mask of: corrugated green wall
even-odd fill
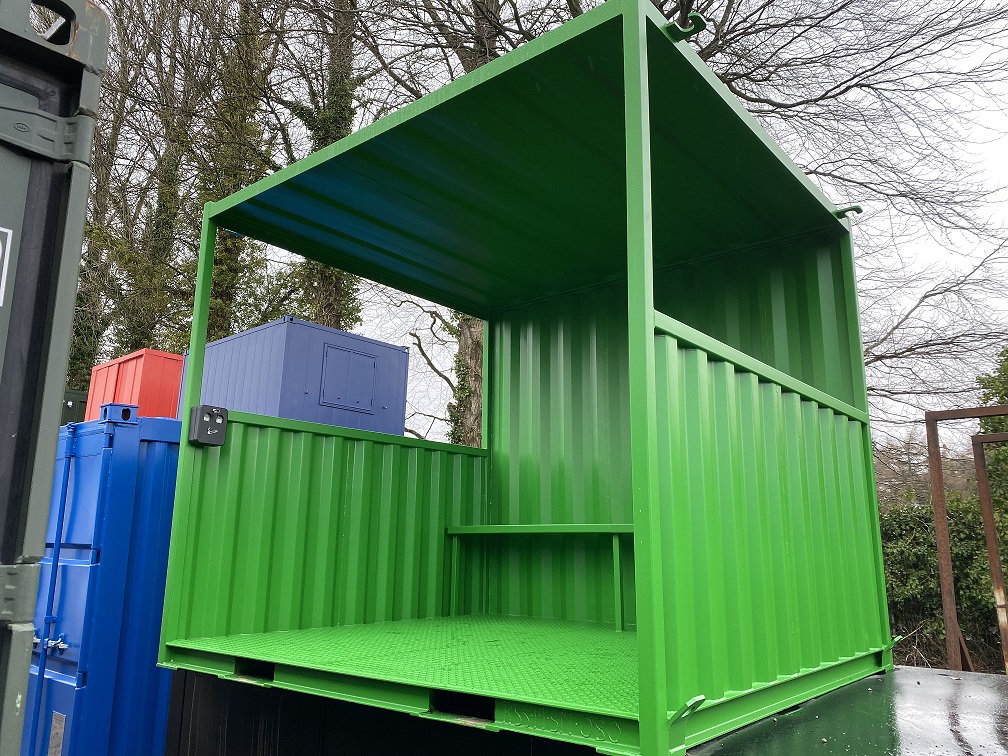
[[[493,524],[631,522],[626,298],[625,284],[620,283],[541,302],[501,314],[490,326],[489,522]],[[655,275],[656,308],[854,406],[864,406],[855,394],[849,331],[841,248],[837,239],[804,238],[669,268]],[[468,594],[486,599],[462,605],[465,610],[612,622],[612,544],[603,536],[533,536],[466,542],[466,562],[474,571],[466,580]],[[485,568],[489,582],[485,593],[471,584]],[[626,586],[627,605],[632,613],[633,586]],[[626,538],[624,560],[632,560],[631,544]]]
[[[630,522],[629,418],[626,409],[628,402],[627,323],[625,285],[615,285],[540,303],[506,313],[491,322],[490,418],[489,443],[491,454],[491,514],[505,524],[552,522]]]
[[[851,335],[847,303],[855,304],[855,293],[846,291],[840,238],[804,237],[666,269],[655,274],[655,305],[656,309],[860,409],[866,409],[864,397],[856,394],[850,354],[857,360],[857,334]]]
[[[473,523],[483,502],[485,452],[325,426],[232,413],[226,445],[217,449],[182,446],[193,473],[188,494],[178,496],[173,532],[164,639],[317,627],[444,615],[447,610],[447,567],[445,527],[449,523]]]
[[[542,302],[507,312],[491,322],[489,380],[490,393],[489,448],[491,453],[489,518],[492,524],[573,523],[631,523],[626,293],[623,283]],[[611,537],[601,535],[567,536],[551,535],[486,539],[489,583],[485,610],[495,613],[613,622],[613,562]],[[628,537],[623,540],[628,619],[633,623],[632,552]]]
[[[509,310],[490,323],[489,518],[492,524],[631,522],[626,294],[623,282]],[[842,252],[838,239],[807,237],[664,269],[655,275],[655,302],[659,310],[852,405],[865,406],[855,393],[848,318]],[[485,601],[463,607],[509,614],[612,621],[612,545],[603,537],[540,537],[483,540],[489,583]],[[467,564],[480,571],[479,544],[467,542]],[[631,545],[626,542],[624,557],[632,561]],[[632,589],[624,592],[632,612]]]
[[[681,701],[702,693],[710,701],[861,654],[880,650],[887,641],[881,619],[882,583],[874,557],[877,526],[873,518],[871,478],[866,468],[870,450],[865,425],[736,369],[729,363],[709,361],[704,351],[681,347],[673,337],[656,336],[661,527],[674,536],[665,542],[665,606],[670,689]]]

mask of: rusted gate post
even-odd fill
[[[1008,433],[997,433],[993,434],[979,434],[972,436],[973,453],[977,478],[978,491],[984,526],[986,546],[988,554],[996,609],[1000,634],[1002,653],[1006,674],[1008,674],[1008,611],[1003,570],[1000,554],[987,468],[985,448],[985,444],[1008,442]]]
[[[1008,416],[1008,405],[992,406],[925,412],[925,418],[932,504],[934,514],[941,594],[945,627],[947,659],[948,668],[953,670],[974,669],[958,622],[952,566],[947,506],[937,425],[940,421]]]

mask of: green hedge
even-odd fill
[[[880,514],[888,600],[893,634],[906,636],[895,648],[896,663],[942,667],[946,664],[943,620],[932,509],[915,501],[888,505]],[[950,535],[959,621],[977,671],[1004,672],[979,500],[951,493],[948,504]],[[995,499],[995,517],[1004,561],[1008,542],[1008,513]]]

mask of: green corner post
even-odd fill
[[[189,494],[193,477],[193,456],[185,452],[189,429],[190,408],[200,403],[202,376],[207,333],[217,226],[212,219],[213,203],[206,203],[204,210],[193,309],[193,315],[181,416],[181,445],[172,528],[175,533],[186,533],[189,529]],[[166,642],[172,640],[167,631],[177,634],[179,617],[184,598],[178,595],[166,596],[159,662],[165,662],[164,647]],[[188,538],[173,538],[168,567],[167,588],[177,594],[181,582],[172,577],[173,571],[183,569],[187,561]],[[176,553],[176,549],[183,550],[182,554]]]
[[[624,0],[623,32],[627,203],[627,229],[630,428],[632,495],[633,502],[638,643],[639,724],[641,756],[663,756],[669,753],[668,695],[661,537],[662,531],[657,492],[658,447],[656,422],[655,325],[653,286],[653,249],[649,99],[645,0]]]
[[[876,584],[881,587],[878,596],[878,610],[880,627],[884,649],[881,655],[881,665],[890,673],[894,669],[893,646],[886,593],[877,491],[875,485],[874,456],[868,414],[869,410],[866,389],[866,376],[859,314],[857,284],[854,263],[852,232],[852,224],[849,217],[845,217],[842,222],[846,229],[841,245],[844,285],[848,293],[848,330],[851,335],[852,380],[856,406],[865,413],[865,419],[862,423],[863,444],[867,486],[867,498],[870,510],[873,553],[873,566]]]
[[[198,264],[192,324],[186,373],[186,386],[184,398],[183,427],[183,439],[188,435],[189,416],[188,409],[200,403],[201,390],[200,379],[202,375],[204,362],[212,284],[212,276],[217,230],[217,224],[212,220],[213,202],[205,205]]]

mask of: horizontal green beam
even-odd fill
[[[547,706],[497,699],[495,709],[494,727],[539,737],[584,745],[606,754],[640,754],[639,726],[636,719],[598,714]]]
[[[771,366],[675,319],[663,313],[655,311],[655,330],[693,346],[718,360],[731,363],[740,370],[754,374],[764,381],[778,385],[784,390],[798,394],[804,398],[831,409],[838,413],[865,424],[869,421],[867,413],[862,411]]]
[[[447,535],[505,535],[538,534],[629,534],[633,532],[633,524],[554,524],[491,525],[457,526],[446,527]]]
[[[243,412],[233,411],[228,414],[229,422],[249,426],[309,433],[317,435],[333,436],[399,446],[421,448],[436,451],[480,457],[489,457],[489,451],[482,449],[371,431],[361,430],[304,421],[273,417]]]
[[[161,667],[174,670],[183,669],[214,675],[233,675],[235,670],[234,656],[211,653],[193,649],[176,647],[169,643],[166,647],[166,660],[157,665]]]
[[[885,671],[878,651],[822,666],[725,700],[705,703],[689,716],[685,747],[690,748],[754,722],[873,674]]]
[[[430,691],[422,687],[374,679],[334,673],[287,665],[277,665],[271,686],[279,688],[407,713],[418,714],[429,710]]]

